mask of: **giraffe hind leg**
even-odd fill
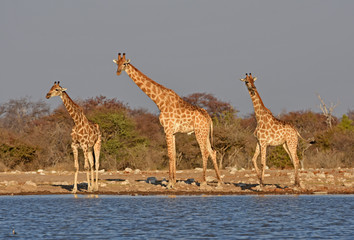
[[[212,158],[212,160],[214,167],[215,171],[218,181],[219,185],[222,184],[222,180],[220,174],[219,168],[218,167],[216,155],[216,151],[211,148],[211,145],[209,140],[207,137],[207,149],[211,158]]]
[[[92,191],[92,188],[90,178],[90,171],[89,156],[88,147],[86,146],[82,147],[84,154],[84,167],[86,172],[87,178],[87,185],[88,183],[87,191],[90,192]]]
[[[292,142],[294,143],[288,142],[286,143],[289,151],[289,156],[292,160],[294,167],[294,176],[295,180],[294,185],[299,187],[300,186],[299,173],[298,171],[299,167],[299,160],[297,154],[297,142]]]
[[[293,164],[294,164],[293,159],[288,148],[287,144],[285,143],[284,142],[283,147],[287,153],[289,157]]]
[[[222,181],[220,175],[219,170],[217,164],[216,156],[216,152],[212,150],[211,145],[209,139],[209,132],[207,127],[206,129],[199,130],[201,129],[196,129],[195,132],[196,138],[200,148],[202,156],[203,162],[203,184],[206,184],[206,178],[207,162],[210,154],[210,156],[211,156],[218,181],[219,185],[220,185]]]
[[[98,141],[95,143],[94,148],[95,165],[95,169],[96,173],[94,189],[96,191],[98,191],[98,174],[100,162],[99,161],[100,156],[101,142],[101,137],[99,137]]]

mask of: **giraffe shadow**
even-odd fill
[[[57,187],[61,187],[61,188],[71,192],[72,191],[74,186],[73,184],[71,185],[56,184],[51,186]],[[86,183],[78,183],[77,186],[77,190],[80,191],[87,191],[88,189],[88,184]]]
[[[105,181],[116,182],[123,182],[126,180],[124,179],[105,179]]]
[[[257,191],[251,188],[253,188],[259,185],[260,184],[250,184],[239,182],[241,183],[230,183],[228,184],[233,184],[234,186],[242,188],[240,189],[242,190],[246,190]]]
[[[242,188],[240,189],[243,190],[248,190],[256,192],[260,191],[256,189],[252,189],[255,187],[259,186],[261,184],[251,184],[239,182],[240,183],[230,183],[228,184],[233,184],[234,186]],[[276,188],[285,190],[284,189],[289,188],[286,186],[283,187],[278,184],[264,184],[264,185],[265,188],[270,187],[276,186],[274,187]]]
[[[161,180],[157,180],[156,177],[148,177],[147,179],[137,180],[135,181],[140,182],[145,182],[149,184],[155,185],[159,185],[163,187],[167,187],[169,180],[167,180],[164,178]],[[176,183],[183,183],[193,185],[191,184],[195,183],[195,185],[200,186],[200,183],[196,181],[192,178],[190,178],[186,180],[176,180]]]

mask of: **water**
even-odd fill
[[[353,239],[354,231],[354,195],[329,195],[317,196],[311,195],[285,196],[179,196],[172,198],[165,196],[115,196],[101,195],[94,197],[80,195],[76,198],[72,195],[46,195],[42,196],[0,196],[0,239],[14,238],[19,239]],[[16,234],[11,234],[14,227]]]

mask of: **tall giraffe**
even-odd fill
[[[78,148],[81,147],[83,151],[85,160],[84,167],[87,173],[88,192],[90,192],[94,189],[96,192],[98,189],[98,179],[99,159],[101,144],[101,135],[98,124],[91,123],[84,114],[83,109],[79,106],[70,98],[66,92],[67,89],[60,86],[60,82],[55,82],[45,97],[48,99],[55,96],[60,96],[68,112],[72,118],[75,124],[71,131],[72,142],[71,146],[73,151],[74,157],[75,174],[74,181],[74,186],[72,192],[75,193],[77,192],[77,178],[79,169],[78,154]],[[96,172],[95,181],[94,180],[94,164]],[[91,182],[90,179],[90,170],[91,172]],[[93,151],[95,155],[93,159]]]
[[[254,155],[252,159],[255,169],[260,180],[260,184],[263,185],[263,181],[266,164],[266,152],[268,146],[275,146],[282,145],[288,154],[294,166],[295,176],[295,185],[299,186],[300,184],[298,172],[299,164],[297,153],[298,136],[302,138],[296,129],[290,124],[280,120],[274,117],[269,109],[265,107],[255,86],[254,81],[258,78],[252,77],[251,73],[246,74],[246,78],[239,80],[244,81],[246,85],[253,103],[257,124],[254,134],[258,140]],[[257,158],[260,152],[261,154],[261,165],[262,171],[261,174],[257,166]]]
[[[216,151],[212,149],[209,139],[213,134],[213,124],[211,119],[206,110],[195,106],[185,101],[172,90],[161,85],[152,80],[142,73],[130,63],[130,60],[125,58],[125,52],[122,57],[119,52],[117,61],[114,58],[113,62],[117,64],[117,70],[116,74],[119,76],[123,70],[125,71],[141,90],[156,104],[160,111],[159,120],[164,129],[168,149],[169,163],[169,182],[167,187],[172,188],[176,181],[176,158],[175,135],[178,132],[190,134],[194,132],[198,143],[200,147],[203,161],[203,184],[206,184],[206,170],[208,157],[211,156],[218,181],[221,183],[220,173],[219,172],[216,159]]]

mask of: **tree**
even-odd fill
[[[100,96],[89,98],[83,101],[78,101],[79,105],[84,109],[85,113],[86,113],[97,110],[104,110],[102,109],[109,110],[128,110],[128,109],[127,105],[120,101],[115,98],[110,99],[104,96],[100,95]]]
[[[214,131],[214,141],[213,148],[217,151],[217,155],[219,159],[219,169],[222,169],[224,166],[224,164],[234,167],[237,165],[236,158],[245,147],[244,142],[245,142],[244,135],[245,129],[242,129],[240,122],[240,119],[236,118],[235,114],[230,113],[223,116],[224,117],[214,118],[214,126],[215,124]]]
[[[338,104],[338,103],[335,104],[331,103],[329,109],[327,106],[324,102],[322,98],[321,98],[319,94],[317,94],[317,96],[319,99],[321,103],[320,106],[321,111],[322,109],[323,114],[326,118],[327,127],[330,129],[332,128],[333,114],[333,112],[335,108]]]
[[[182,98],[193,105],[203,108],[208,112],[211,117],[218,116],[222,115],[223,114],[231,112],[235,112],[235,111],[231,105],[218,99],[211,94],[203,93],[194,93]]]
[[[49,114],[49,106],[42,101],[33,102],[27,97],[17,99],[12,99],[5,103],[0,106],[0,111],[1,125],[5,128],[10,129],[16,132],[21,132],[25,131],[29,124],[33,121],[41,117]]]
[[[305,110],[307,111],[296,111],[292,112],[284,113],[280,116],[280,119],[289,123],[290,123],[295,126],[296,129],[300,132],[303,137],[313,137],[313,133],[317,131],[322,131],[327,130],[326,118],[323,114],[313,112],[309,110]],[[335,123],[337,119],[333,115],[332,119],[332,123]]]

